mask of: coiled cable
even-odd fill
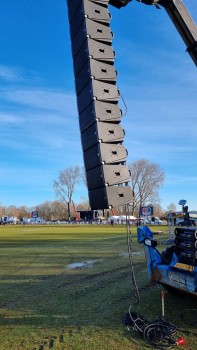
[[[160,349],[172,347],[176,345],[176,340],[175,342],[174,337],[177,331],[177,327],[173,324],[168,322],[161,318],[157,318],[156,320],[150,322],[143,318],[143,316],[138,313],[132,312],[130,311],[126,316],[124,322],[128,329],[131,330],[131,326],[134,331],[135,331],[141,336],[150,344],[155,347]]]

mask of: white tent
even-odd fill
[[[118,224],[125,223],[127,218],[130,222],[133,222],[137,220],[137,218],[133,216],[120,215],[118,216],[112,215],[114,216],[110,216],[108,219],[108,223],[109,222],[113,221],[115,223],[113,224]]]
[[[110,216],[108,219],[108,222],[114,221],[112,222],[117,223],[119,216],[118,216],[112,215],[114,216]]]
[[[127,218],[129,221],[133,221],[137,220],[137,218],[133,216],[129,215],[128,216],[124,215],[120,215],[122,216],[119,216],[119,220],[124,220],[124,222]]]
[[[195,213],[189,213],[190,218],[195,219],[197,218],[197,214]]]

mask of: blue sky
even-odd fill
[[[47,200],[56,200],[53,188],[53,180],[57,179],[59,171],[74,165],[83,165],[72,65],[66,0],[7,0],[0,3],[0,107],[0,205],[25,205],[33,207]],[[178,201],[182,198],[186,199],[190,209],[197,209],[197,144],[196,140],[197,128],[196,108],[197,104],[197,88],[196,67],[185,50],[185,46],[167,15],[164,9],[158,10],[154,7],[141,4],[134,1],[125,8],[120,10],[110,7],[112,15],[111,27],[114,33],[113,47],[116,52],[115,66],[119,74],[117,84],[125,100],[128,112],[121,122],[126,132],[125,145],[129,152],[128,163],[142,158],[158,163],[165,173],[166,177],[165,183],[160,191],[161,204],[164,210],[173,201],[179,210]],[[184,0],[187,7],[197,24],[197,3],[193,0]],[[74,199],[77,203],[88,195],[81,185],[77,189]],[[120,100],[120,105],[125,108]]]

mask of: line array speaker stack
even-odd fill
[[[115,53],[112,47],[113,34],[110,28],[110,24],[111,16],[108,9],[108,0],[67,0],[74,71],[81,138],[89,198],[91,209],[106,209],[129,203],[132,197],[131,189],[128,185],[130,178],[130,174],[126,165],[127,151],[123,145],[125,133],[120,124],[122,115],[121,110],[118,105],[120,93],[116,85],[117,72],[114,66]]]

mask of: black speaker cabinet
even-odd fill
[[[125,133],[121,125],[122,112],[118,104],[119,102],[120,93],[116,85],[117,72],[114,65],[115,53],[112,46],[113,34],[110,26],[111,16],[108,7],[109,0],[67,0],[71,42],[78,111],[83,155],[86,173],[90,204],[92,210],[99,209],[105,209],[123,205],[129,203],[132,197],[131,190],[128,185],[130,178],[129,170],[126,165],[127,151],[123,145]]]

